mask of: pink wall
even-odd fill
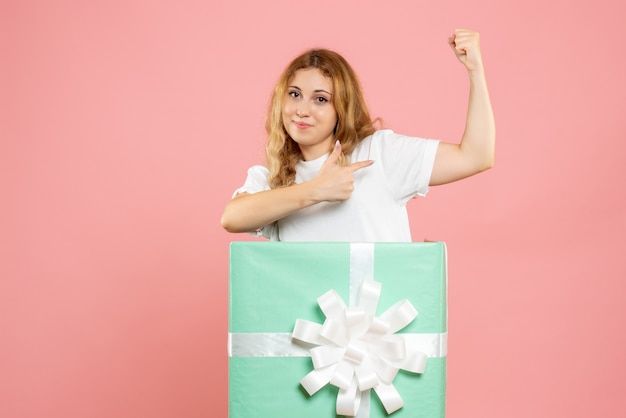
[[[626,369],[626,295],[624,165],[626,130],[623,38],[626,7],[620,0],[503,2],[495,0],[434,2],[414,1],[377,2],[321,0],[317,2],[167,1],[17,1],[0,1],[0,231],[0,416],[8,418],[139,417],[225,417],[226,411],[227,250],[229,241],[254,239],[221,231],[219,214],[231,193],[244,179],[246,167],[259,161],[264,139],[263,120],[269,92],[285,63],[303,49],[317,44],[340,50],[352,63],[362,78],[371,110],[397,132],[457,141],[462,132],[467,92],[466,74],[445,43],[455,25],[480,30],[498,129],[496,168],[461,183],[436,188],[411,206],[414,238],[447,241],[450,255],[450,336],[448,417],[617,417],[626,406],[622,382]]]

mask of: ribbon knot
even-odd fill
[[[406,299],[399,301],[378,317],[376,313],[382,285],[372,280],[364,280],[356,307],[347,307],[336,291],[330,290],[318,298],[318,304],[326,317],[324,323],[320,324],[301,319],[296,320],[292,338],[307,343],[315,345],[310,351],[314,369],[301,379],[300,383],[311,396],[329,383],[339,388],[336,409],[337,415],[356,416],[360,406],[361,392],[374,389],[388,414],[393,413],[405,404],[392,383],[399,370],[402,369],[416,373],[423,373],[427,355],[408,344],[405,335],[395,333],[402,329],[415,319],[418,313],[411,303]]]

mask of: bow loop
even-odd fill
[[[390,326],[389,333],[394,333],[404,328],[417,317],[418,313],[411,303],[406,299],[399,301],[382,314],[380,315],[380,319],[387,323]]]

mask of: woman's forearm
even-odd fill
[[[226,206],[221,219],[221,226],[229,232],[251,232],[270,224],[298,210],[312,205],[318,202],[315,198],[313,185],[309,182],[291,186],[264,191],[252,194],[243,193],[232,199]]]

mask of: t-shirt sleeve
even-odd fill
[[[266,167],[257,165],[248,169],[247,177],[244,183],[245,184],[234,191],[233,198],[241,193],[247,193],[252,194],[270,189],[268,181],[269,171]],[[278,232],[277,222],[275,222],[250,233],[258,237],[264,237],[273,241],[277,240]]]
[[[400,201],[406,201],[418,195],[423,197],[427,194],[439,142],[438,140],[412,137],[397,134],[390,130],[384,130],[376,133],[379,138],[375,138],[379,152],[378,158],[380,158],[388,184],[395,198]]]
[[[267,167],[256,165],[258,166],[253,166],[248,169],[247,176],[243,186],[235,190],[232,197],[234,197],[241,193],[249,193],[251,194],[270,189],[268,181],[269,171]]]

